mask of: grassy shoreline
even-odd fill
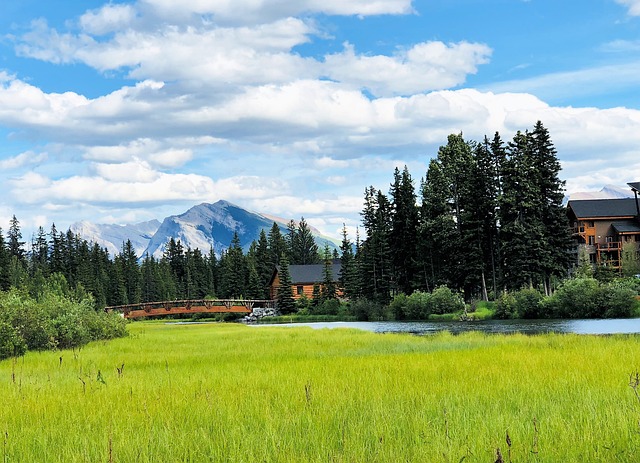
[[[630,376],[640,369],[640,336],[526,335],[440,334],[423,337],[343,329],[329,330],[266,328],[258,330],[235,324],[176,325],[132,323],[129,338],[91,343],[79,351],[29,352],[25,357],[0,361],[0,391],[4,400],[0,412],[0,431],[3,436],[2,461],[92,462],[96,461],[141,462],[163,461],[304,462],[495,461],[498,447],[505,461],[535,461],[637,461],[640,456],[640,402],[629,385]]]

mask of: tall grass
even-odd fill
[[[503,461],[526,462],[638,461],[640,457],[640,402],[630,384],[640,368],[640,336],[595,337],[574,335],[545,335],[541,336],[464,334],[455,336],[447,333],[422,337],[348,330],[314,330],[307,328],[252,327],[219,324],[205,325],[166,325],[154,323],[132,323],[129,338],[93,343],[78,351],[34,352],[18,359],[0,362],[0,433],[3,437],[0,462],[198,462],[202,461],[265,462],[495,462],[499,448]]]

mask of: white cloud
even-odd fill
[[[48,159],[48,153],[36,153],[32,151],[27,151],[10,158],[0,160],[0,169],[3,170],[16,169],[28,165],[33,165],[41,163]]]
[[[119,30],[130,25],[136,15],[136,11],[132,5],[118,4],[108,4],[97,10],[89,11],[81,16],[79,22],[82,30],[90,34],[102,35]]]
[[[194,15],[210,15],[217,21],[237,23],[245,23],[257,21],[267,21],[282,17],[294,16],[309,13],[322,13],[330,15],[353,15],[364,16],[388,14],[407,14],[412,12],[411,0],[316,0],[299,0],[295,1],[277,0],[222,0],[218,1],[202,0],[191,0],[187,2],[176,2],[172,0],[141,0],[141,6],[147,6],[157,14],[165,18],[180,19],[187,19]]]
[[[640,16],[640,0],[615,0],[617,3],[622,5],[628,7],[628,14],[632,16]]]
[[[435,41],[416,44],[408,50],[398,51],[395,56],[376,56],[356,55],[353,46],[347,43],[343,52],[326,56],[324,70],[330,78],[370,90],[375,95],[409,94],[454,87],[463,83],[467,75],[475,73],[479,65],[487,63],[492,51],[487,45],[464,42],[449,44]]]

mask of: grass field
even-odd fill
[[[385,335],[353,330],[313,330],[309,328],[251,327],[227,324],[179,325],[145,322],[131,324],[129,338],[91,344],[79,351],[35,352],[18,359],[0,362],[0,431],[2,435],[1,462],[496,462],[499,447],[503,462],[538,462],[640,461],[640,402],[629,382],[640,368],[640,337],[631,336],[525,335],[441,334],[431,336]]]

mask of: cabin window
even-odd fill
[[[640,235],[635,235],[635,240],[636,242],[640,242]]]
[[[587,227],[592,228],[595,226],[594,221],[588,221],[587,223]]]
[[[596,254],[594,253],[590,254],[589,255],[589,259],[591,264],[596,264],[597,261]]]
[[[588,237],[588,245],[594,245],[595,243],[595,236],[591,235],[589,236]]]
[[[302,286],[297,286],[296,291],[297,291],[297,295],[302,295],[304,291],[304,287]]]

